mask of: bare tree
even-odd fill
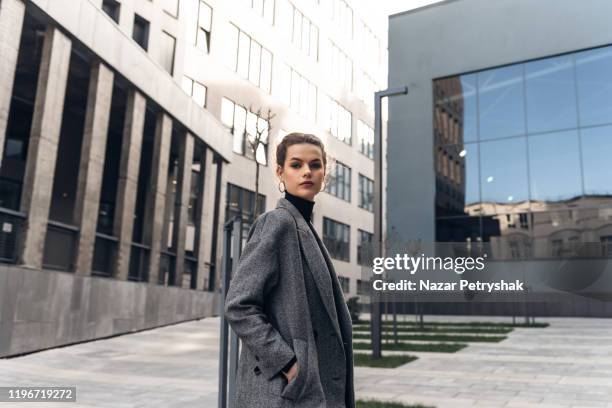
[[[255,162],[256,169],[255,172],[255,198],[253,219],[256,219],[260,212],[259,205],[259,181],[260,165],[261,165],[257,159],[257,153],[261,145],[263,149],[267,143],[271,128],[270,124],[275,115],[271,113],[270,109],[267,110],[267,114],[265,118],[266,125],[262,126],[259,119],[262,118],[262,110],[260,109],[253,113],[255,113],[257,117],[255,129],[255,135],[247,134],[246,142],[247,141],[249,150]],[[251,113],[254,110],[250,109]]]

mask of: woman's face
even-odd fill
[[[305,199],[310,201],[314,201],[314,196],[320,192],[325,175],[325,167],[323,163],[323,157],[321,148],[313,144],[307,143],[299,143],[288,147],[284,166],[277,166],[277,174],[280,180],[284,182],[286,190],[291,194]]]

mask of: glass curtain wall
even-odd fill
[[[434,80],[433,85],[434,108],[433,129],[436,178],[436,240],[440,242],[487,242],[497,257],[509,259],[531,257],[544,258],[577,253],[583,243],[599,243],[598,254],[606,256],[612,235],[612,166],[609,159],[612,155],[612,45],[583,51]]]

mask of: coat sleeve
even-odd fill
[[[289,229],[288,221],[271,212],[263,215],[256,221],[252,228],[231,281],[225,301],[225,316],[232,328],[245,345],[259,358],[259,367],[268,379],[272,378],[282,370],[295,356],[294,352],[281,335],[270,323],[264,311],[264,297],[278,281],[279,267],[278,249],[280,240],[284,239]]]

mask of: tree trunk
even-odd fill
[[[254,217],[255,220],[258,217],[260,209],[259,208],[259,202],[258,198],[259,194],[259,176],[260,166],[256,159],[255,161],[256,165],[255,182],[255,196]],[[256,148],[255,151],[257,150]]]

